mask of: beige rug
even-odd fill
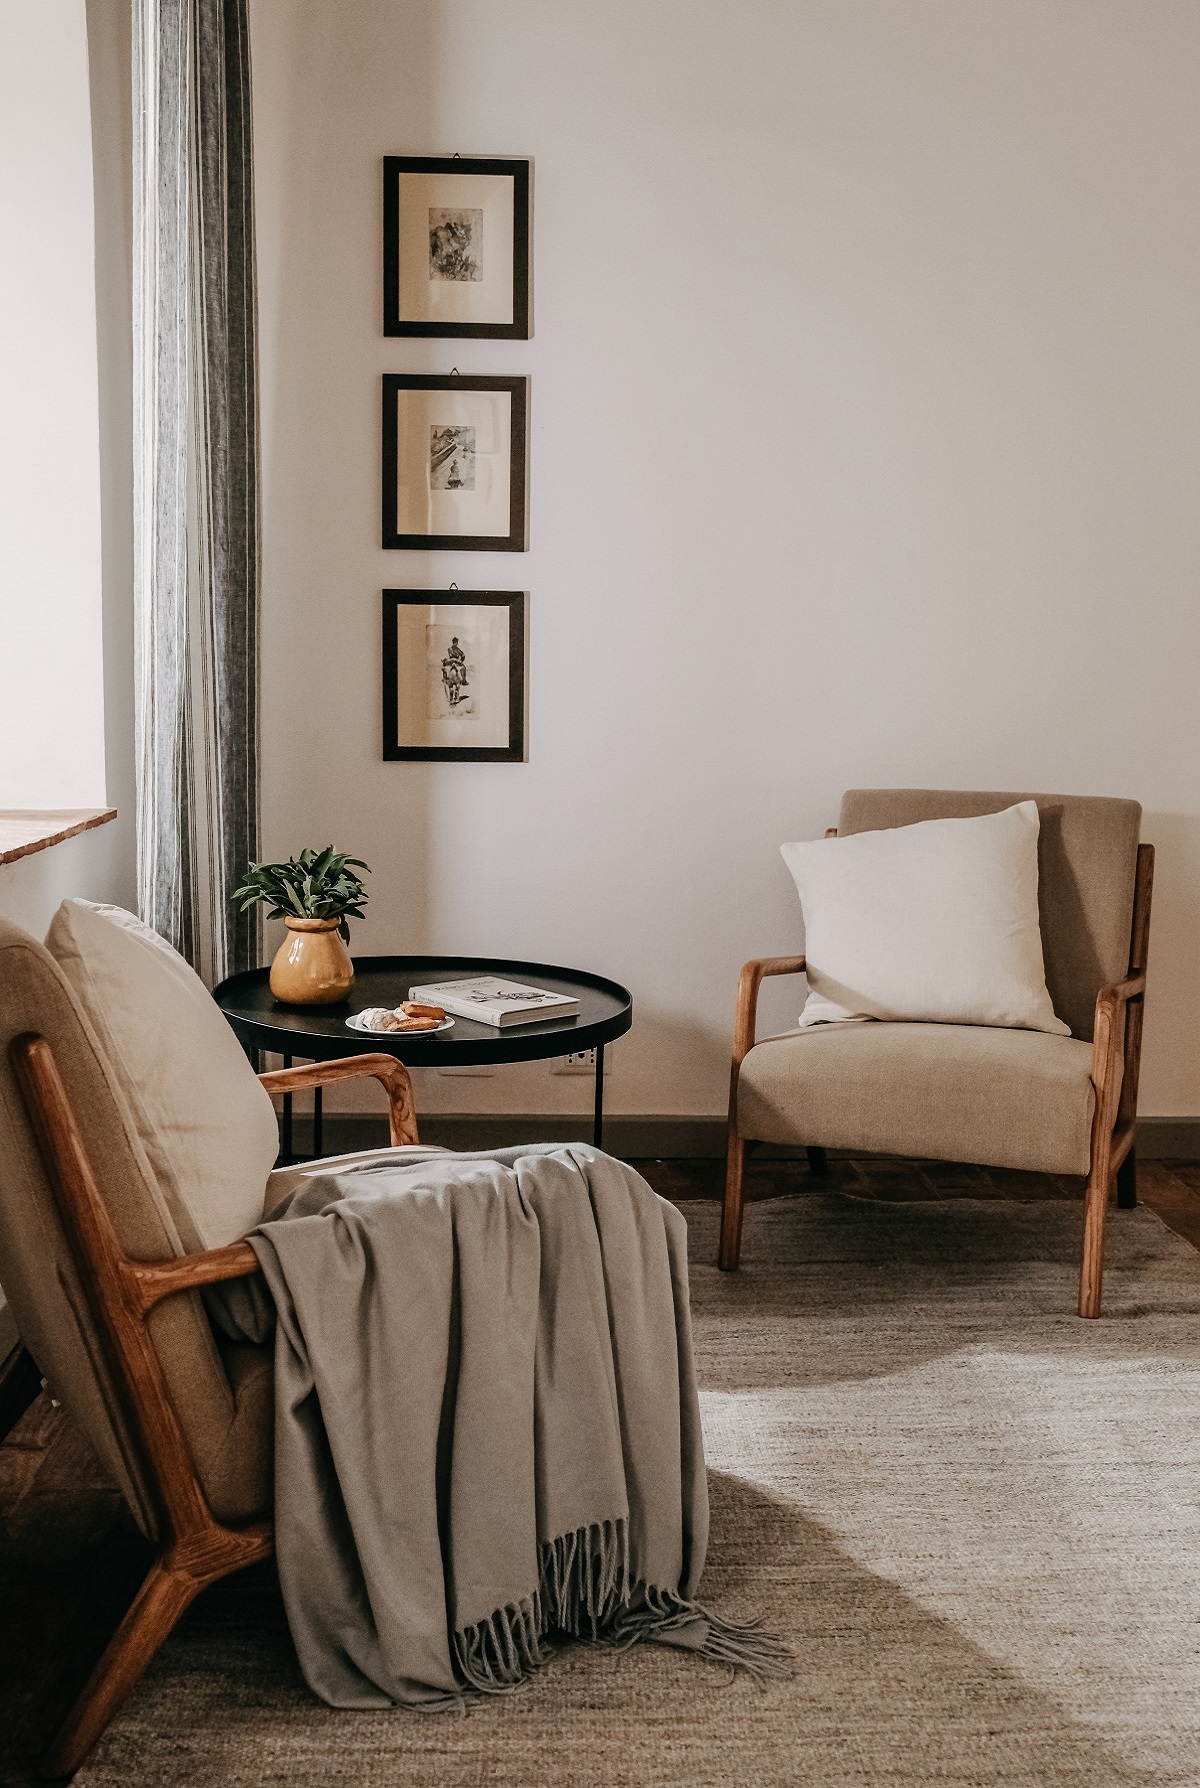
[[[763,1691],[670,1650],[564,1649],[532,1688],[461,1717],[336,1713],[314,1703],[299,1681],[269,1573],[232,1580],[196,1605],[79,1779],[88,1788],[233,1788],[499,1784],[884,1788],[923,1785],[1101,1788],[1200,1783],[1200,1257],[1145,1210],[1113,1214],[1105,1320],[1087,1325],[1072,1317],[1080,1211],[1048,1203],[879,1204],[832,1194],[752,1207],[743,1272],[731,1280],[714,1272],[715,1208],[686,1206],[694,1238],[693,1297],[715,1511],[706,1596],[731,1613],[758,1611],[795,1646],[795,1680]]]

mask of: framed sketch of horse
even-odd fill
[[[386,336],[528,339],[530,335],[530,161],[514,158],[391,156],[384,158],[384,332]]]
[[[527,452],[528,378],[466,376],[385,373],[383,377],[382,440],[382,544],[385,549],[524,551],[527,545]]]
[[[520,762],[525,760],[526,712],[527,595],[523,592],[399,590],[383,590],[383,758],[389,761],[450,761]]]

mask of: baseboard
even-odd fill
[[[458,1150],[480,1150],[533,1142],[591,1141],[592,1121],[588,1115],[508,1114],[431,1114],[419,1117],[422,1141]],[[689,1118],[615,1115],[604,1120],[604,1146],[619,1158],[686,1158],[721,1157],[725,1154],[725,1120],[721,1118]],[[388,1139],[386,1118],[372,1114],[326,1113],[323,1125],[323,1153],[332,1154],[385,1146]],[[312,1126],[309,1114],[296,1114],[292,1125],[295,1153],[303,1155],[311,1150]]]
[[[589,1116],[498,1114],[431,1114],[421,1119],[422,1140],[458,1150],[479,1150],[527,1142],[591,1140],[592,1128]],[[720,1158],[725,1154],[725,1118],[614,1114],[604,1120],[604,1143],[608,1152],[625,1159]],[[1138,1151],[1143,1159],[1200,1159],[1200,1117],[1151,1117],[1138,1120]],[[323,1124],[323,1152],[333,1154],[385,1146],[388,1140],[386,1119],[371,1114],[327,1113]],[[294,1149],[301,1155],[311,1152],[311,1118],[297,1113],[293,1126]],[[803,1151],[772,1147],[770,1154],[784,1156]]]
[[[1142,1117],[1137,1122],[1137,1148],[1139,1156],[1144,1159],[1200,1160],[1200,1117]]]

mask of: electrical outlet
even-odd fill
[[[551,1073],[565,1075],[595,1076],[598,1052],[593,1048],[571,1052],[552,1061]],[[605,1052],[604,1071],[607,1076],[611,1068],[612,1056],[612,1046],[608,1045]]]

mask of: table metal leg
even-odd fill
[[[314,1091],[312,1148],[313,1158],[320,1158],[323,1153],[323,1120],[322,1089],[318,1086]]]
[[[602,1148],[603,1126],[603,1087],[604,1065],[604,1045],[599,1045],[596,1050],[596,1067],[593,1142],[597,1149]]]
[[[283,1098],[282,1123],[282,1159],[284,1165],[291,1165],[293,1158],[292,1093],[284,1093]],[[283,1067],[288,1070],[292,1065],[292,1057],[285,1054],[282,1058]]]

